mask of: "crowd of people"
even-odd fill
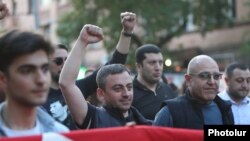
[[[131,40],[136,22],[136,14],[131,12],[122,12],[120,16],[122,28],[119,39],[111,58],[105,65],[95,69],[85,78],[77,80],[78,73],[82,63],[81,59],[85,52],[88,45],[94,43],[101,41],[104,37],[102,28],[95,25],[89,24],[83,25],[78,37],[71,51],[69,51],[67,46],[60,44],[53,44],[46,40],[40,35],[30,32],[15,30],[7,33],[0,37],[0,90],[5,99],[2,99],[0,106],[0,136],[5,136],[10,137],[32,135],[50,132],[68,132],[71,130],[101,128],[124,126],[133,124],[138,125],[158,126],[179,128],[196,129],[203,129],[203,125],[229,125],[250,124],[250,100],[247,96],[250,90],[250,70],[246,65],[238,63],[232,63],[225,70],[225,81],[228,87],[223,91],[219,92],[219,84],[222,76],[217,63],[214,59],[207,55],[199,55],[192,58],[188,65],[187,71],[185,75],[185,88],[184,94],[180,94],[172,89],[170,85],[161,81],[163,72],[163,56],[161,50],[158,46],[151,44],[145,44],[137,48],[135,54],[135,62],[137,73],[133,79],[130,72],[126,67],[126,59],[130,49]],[[0,1],[0,20],[8,15],[8,9],[4,3]],[[92,99],[95,98],[94,102],[88,99]]]

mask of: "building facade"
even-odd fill
[[[169,51],[176,56],[176,60],[175,64],[182,66],[185,70],[190,59],[196,55],[201,54],[206,54],[214,58],[218,63],[221,71],[223,71],[228,64],[236,61],[244,63],[250,65],[250,54],[249,56],[250,50],[250,5],[249,7],[250,1],[248,0],[230,0],[233,6],[232,13],[231,15],[234,20],[234,25],[231,27],[222,28],[213,30],[208,32],[204,34],[197,32],[188,32],[178,37],[173,38],[167,45]],[[248,48],[245,47],[247,46],[243,44],[248,44]]]
[[[242,49],[243,44],[250,41],[250,22],[249,17],[250,11],[249,0],[228,0],[233,6],[231,13],[232,19],[233,17],[235,23],[232,27],[228,28],[218,29],[208,32],[203,35],[195,31],[186,33],[179,37],[173,38],[166,46],[171,53],[171,54],[175,54],[175,61],[173,64],[181,66],[185,68],[190,59],[194,56],[200,54],[207,54],[213,57],[219,64],[222,71],[226,65],[234,61],[240,61],[250,65],[250,55],[241,55]],[[7,5],[10,10],[10,15],[0,22],[0,35],[14,28],[33,31],[40,33],[43,35],[53,43],[60,42],[56,33],[57,22],[61,15],[70,10],[72,10],[72,6],[69,0],[7,0]],[[95,47],[86,54],[87,58],[83,58],[87,64],[101,64],[99,63],[106,59],[98,60],[94,57],[93,52],[98,52],[99,58],[107,58],[107,53],[101,44],[100,47]],[[247,50],[244,52],[250,52],[250,48],[249,51]]]
[[[8,7],[10,11],[8,15],[4,20],[0,21],[0,35],[5,33],[13,29],[17,29],[36,32],[41,34],[53,43],[57,44],[60,40],[57,35],[56,31],[57,29],[58,21],[62,15],[69,11],[73,9],[71,4],[69,0],[8,0],[6,2]],[[85,67],[97,67],[104,63],[107,59],[107,51],[103,48],[103,44],[101,43],[99,44],[91,45],[87,50],[87,52],[84,58],[83,57]],[[94,56],[99,56],[98,58]],[[71,43],[72,45],[75,43]]]

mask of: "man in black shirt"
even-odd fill
[[[78,87],[76,87],[75,80],[77,76],[77,73],[81,63],[80,57],[84,54],[84,50],[89,43],[94,43],[99,41],[103,39],[102,29],[96,26],[92,25],[85,25],[82,29],[78,39],[63,68],[59,83],[64,96],[71,112],[73,118],[80,128],[95,128],[106,127],[123,126],[128,122],[133,121],[139,124],[151,124],[151,122],[147,120],[135,109],[131,107],[132,100],[133,98],[132,79],[128,71],[124,66],[120,64],[116,64],[105,66],[99,70],[97,78],[98,87],[97,92],[99,96],[103,97],[104,101],[104,107],[99,108],[94,106],[87,103]],[[122,22],[125,22],[130,25],[130,28],[125,29],[121,34],[130,40],[131,37],[126,36],[132,32],[133,28],[135,24],[135,14],[127,12],[121,14]]]
[[[51,113],[51,108],[53,103],[58,102],[68,109],[65,102],[64,98],[60,89],[59,86],[58,82],[60,74],[68,55],[68,51],[67,47],[61,44],[59,44],[55,47],[55,51],[53,55],[51,56],[50,61],[50,69],[52,77],[52,82],[51,84],[47,102],[43,105],[43,107],[49,114],[59,121],[58,118],[57,118],[52,115],[57,115]],[[110,61],[105,64],[105,65],[112,64],[116,63],[125,64],[127,55],[129,51],[130,41],[131,41],[131,37],[123,36],[125,35],[121,34],[120,39],[117,45],[116,49],[113,54]],[[77,79],[76,84],[84,95],[85,98],[92,94],[95,94],[97,87],[96,81],[96,77],[97,71],[100,69],[98,69],[95,71],[89,76],[83,79],[78,80]],[[64,120],[59,122],[66,123],[67,123],[67,125],[71,130],[76,129],[76,127],[70,116],[70,114],[68,111],[68,117]],[[128,19],[124,19],[122,16],[122,20],[127,22],[122,22],[123,30],[128,28],[132,28],[134,27],[133,23],[135,22],[133,21],[129,21]],[[70,121],[65,121],[65,120],[69,120]]]
[[[80,128],[98,128],[111,127],[122,126],[126,125],[131,122],[133,122],[139,125],[151,125],[151,122],[143,117],[135,108],[131,107],[132,102],[133,98],[133,92],[132,79],[130,73],[126,67],[120,64],[113,64],[102,67],[99,71],[97,75],[97,80],[98,88],[97,90],[98,96],[102,97],[104,101],[104,107],[96,107],[88,104],[88,108],[86,116],[84,121]]]
[[[137,74],[133,82],[134,91],[134,95],[133,106],[139,110],[142,114],[142,115],[148,119],[149,119],[153,120],[157,112],[160,110],[162,102],[165,100],[175,98],[177,95],[168,85],[160,81],[161,77],[162,77],[163,67],[163,57],[160,48],[154,45],[150,44],[147,44],[140,47],[136,50],[136,62]]]

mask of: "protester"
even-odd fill
[[[230,102],[232,104],[231,108],[234,116],[234,123],[237,124],[250,124],[250,100],[248,96],[248,94],[250,90],[250,73],[249,68],[247,68],[244,64],[236,63],[232,63],[226,68],[225,73],[225,77],[224,79],[227,85],[227,89],[226,90],[219,93],[218,95],[223,99]]]
[[[6,102],[1,103],[0,108],[0,132],[1,136],[6,136],[10,137],[15,136],[23,136],[30,135],[39,134],[47,132],[64,132],[68,131],[68,128],[57,122],[45,112],[38,107],[46,102],[49,88],[51,82],[51,78],[49,68],[49,56],[53,50],[50,44],[39,35],[33,33],[14,30],[8,33],[0,38],[0,84],[6,96]]]
[[[47,101],[42,106],[52,117],[66,126],[71,130],[73,130],[77,129],[77,128],[73,120],[70,115],[69,111],[61,91],[58,83],[61,70],[68,55],[68,49],[65,45],[61,44],[58,44],[54,46],[54,53],[50,56],[49,65],[49,69],[50,67],[52,81],[50,87]],[[58,110],[52,110],[56,108]],[[54,106],[58,105],[57,106],[57,107]],[[61,112],[64,111],[63,113]]]
[[[153,120],[157,112],[160,110],[162,102],[165,100],[175,98],[178,94],[173,92],[173,90],[166,83],[162,82],[161,81],[163,70],[163,57],[160,48],[154,45],[150,44],[147,44],[140,47],[136,50],[136,64],[137,74],[134,79],[133,83],[134,91],[134,95],[133,106],[139,110],[142,114],[142,115],[148,119],[149,119]]]
[[[230,125],[234,124],[232,112],[230,107],[231,105],[220,98],[217,95],[219,87],[219,82],[221,78],[222,74],[219,72],[219,68],[216,62],[210,57],[206,55],[198,55],[189,62],[188,67],[187,73],[185,77],[187,88],[184,95],[178,97],[174,99],[165,101],[164,104],[165,106],[158,112],[154,121],[154,124],[160,126],[175,127],[182,128],[203,129],[203,125]]]
[[[3,19],[7,16],[9,10],[8,9],[8,8],[5,3],[2,2],[2,0],[0,0],[0,20]],[[4,101],[5,99],[5,95],[1,87],[0,88],[0,103]]]
[[[97,81],[98,87],[97,94],[104,97],[104,107],[99,108],[88,104],[84,98],[82,93],[75,83],[79,69],[81,64],[81,60],[79,59],[84,53],[86,46],[91,43],[95,43],[102,40],[103,36],[102,29],[96,26],[92,25],[85,25],[82,29],[74,47],[69,56],[62,71],[59,82],[62,91],[71,112],[73,118],[80,128],[94,128],[124,126],[127,122],[134,121],[138,124],[151,124],[151,122],[143,118],[135,109],[131,107],[133,93],[132,84],[132,79],[129,74],[127,70],[123,65],[111,65],[105,66],[98,71],[97,77]],[[129,12],[124,18],[131,20],[135,20],[135,14]],[[124,33],[131,33],[133,29],[126,30],[121,33],[125,36]],[[123,14],[120,15],[123,17]]]
[[[135,26],[136,22],[135,14],[130,12],[123,12],[120,14],[122,27],[123,27],[121,32],[120,37],[115,50],[110,61],[104,65],[113,64],[125,64],[126,60],[128,54],[131,41],[132,34],[131,34]],[[87,98],[91,95],[95,93],[96,93],[97,85],[96,80],[96,76],[99,69],[96,69],[91,75],[83,79],[76,82],[77,86],[79,87],[85,98]]]
[[[68,50],[66,46],[62,44],[57,44],[55,50],[54,54],[51,56],[50,61],[50,68],[52,75],[52,83],[50,88],[48,100],[43,106],[50,115],[57,115],[51,113],[51,105],[57,101],[61,103],[63,107],[69,107],[65,105],[66,103],[63,96],[58,83],[59,77],[61,73],[62,68],[64,65],[64,63],[67,58],[68,54]],[[127,55],[129,51],[130,41],[131,43],[131,37],[124,36],[122,33],[118,42],[115,50],[109,62],[104,65],[116,63],[124,64],[126,61]],[[83,79],[77,80],[76,83],[77,85],[84,95],[85,98],[95,97],[96,93],[97,86],[96,81],[96,77],[97,71],[100,69],[96,69],[92,74]],[[136,21],[126,17],[131,14],[127,12],[121,13],[122,17],[121,18],[121,23],[123,28],[122,31],[129,31],[133,29],[135,25]],[[67,122],[66,127],[67,126],[72,130],[76,129],[75,123],[73,122],[69,112],[68,113],[68,117],[64,119],[66,120],[64,121],[59,121],[66,124]],[[98,101],[96,101],[96,103],[92,103],[93,101],[90,101],[91,103],[99,106],[103,105],[101,100]],[[57,119],[56,117],[53,118]]]
[[[124,64],[126,63],[126,59],[129,51],[131,40],[131,36],[127,34],[130,33],[132,33],[136,23],[136,18],[134,13],[128,12],[122,12],[120,15],[121,19],[122,29],[119,40],[116,47],[114,52],[110,60],[104,65],[113,64]],[[96,76],[99,69],[96,69],[92,74],[83,79],[77,81],[76,84],[84,95],[85,98],[88,98],[90,96],[94,94],[96,94],[97,85],[96,80]],[[102,102],[103,101],[99,101],[99,103],[100,105],[97,104],[96,106],[100,106]]]

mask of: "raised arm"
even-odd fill
[[[89,25],[84,25],[76,42],[66,61],[61,73],[59,81],[59,84],[70,111],[71,114],[73,118],[78,125],[81,125],[85,119],[87,112],[88,108],[87,103],[82,93],[75,83],[80,67],[81,63],[81,59],[88,44],[98,42],[103,39],[103,34],[102,29],[96,26],[87,24]]]
[[[124,12],[120,14],[122,27],[123,27],[121,31],[120,37],[116,47],[116,49],[111,58],[106,64],[113,64],[117,63],[121,64],[125,64],[126,62],[127,55],[129,51],[131,40],[131,36],[128,36],[129,33],[133,33],[134,28],[136,23],[136,14],[129,12]],[[99,69],[98,69],[89,76],[83,79],[77,81],[77,85],[83,93],[86,99],[89,95],[90,95],[96,92],[97,87],[96,78],[97,73]]]
[[[131,41],[131,38],[133,34],[133,30],[136,23],[136,14],[129,12],[125,12],[120,14],[121,20],[121,21],[123,28],[121,32],[119,40],[116,48],[118,52],[124,54],[128,54]]]

